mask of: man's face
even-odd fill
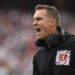
[[[52,27],[51,20],[48,16],[47,14],[47,10],[45,9],[39,9],[41,10],[37,10],[34,15],[33,18],[33,26],[36,32],[37,38],[42,39],[40,40],[44,40],[48,38],[49,34],[53,33],[52,32]]]

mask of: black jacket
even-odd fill
[[[37,45],[41,47],[39,49],[38,51],[35,55],[33,61],[33,75],[75,75],[75,36],[72,35],[65,32],[65,33],[64,35],[60,35],[58,36],[54,35],[50,36],[49,40],[47,41],[49,41],[47,45],[45,42],[44,42],[40,40],[37,40]]]

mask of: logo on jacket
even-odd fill
[[[70,65],[70,60],[71,50],[59,50],[57,51],[56,60],[56,65]]]

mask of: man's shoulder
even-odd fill
[[[71,37],[67,39],[69,40],[67,41],[70,41],[73,42],[71,41],[75,42],[75,35],[71,35]]]
[[[75,35],[71,35],[73,36],[68,40],[69,44],[75,47]]]
[[[72,35],[72,36],[65,40],[66,41],[62,43],[59,48],[63,48],[70,49],[75,49],[75,35]]]

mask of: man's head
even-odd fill
[[[60,18],[60,15],[58,11],[55,7],[47,5],[37,5],[35,8],[35,12],[33,18],[33,24],[35,31],[36,29],[37,38],[42,40],[46,40],[50,34],[51,35],[53,33],[54,33],[58,34],[57,27],[58,26],[60,21],[59,22]]]

